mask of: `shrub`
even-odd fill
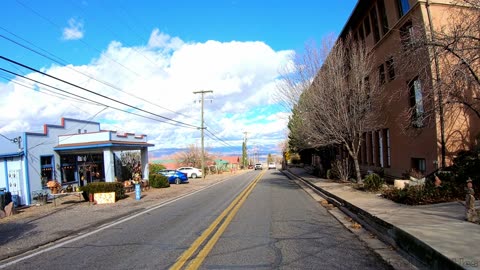
[[[155,173],[163,169],[167,169],[166,168],[164,165],[156,163],[150,163],[149,166],[149,170],[150,174]]]
[[[326,172],[326,178],[329,179],[333,179],[334,176],[333,173],[332,169],[328,169]]]
[[[365,190],[370,191],[377,191],[381,189],[384,183],[384,181],[378,174],[374,173],[367,175],[364,180],[364,186]]]
[[[123,188],[123,184],[119,182],[92,182],[94,183],[89,183],[85,186],[81,187],[81,191],[83,191],[87,193],[88,194],[100,193],[115,192],[115,196],[116,200],[120,199],[125,198],[125,193]]]
[[[340,160],[336,160],[333,165],[332,168],[331,176],[336,179],[338,179],[342,181],[348,181],[350,177],[352,172],[351,167],[351,165],[348,158],[347,158]]]
[[[170,187],[170,184],[167,177],[161,174],[157,174],[153,173],[154,174],[149,174],[149,183],[151,187],[156,188],[163,188]]]
[[[432,182],[428,181],[424,185],[412,186],[407,186],[403,189],[389,188],[391,189],[384,190],[383,195],[386,198],[399,203],[411,205],[420,205],[437,203],[453,201],[458,200],[463,200],[465,195],[463,188],[459,185],[454,182],[449,181],[447,182],[442,182],[442,186],[436,187]]]

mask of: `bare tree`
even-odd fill
[[[373,64],[373,56],[367,53],[363,43],[357,43],[348,37],[334,42],[330,39],[325,40],[320,48],[307,47],[301,62],[297,62],[295,74],[289,77],[299,81],[288,82],[284,85],[291,85],[293,93],[301,84],[303,88],[308,85],[302,93],[294,109],[295,125],[299,130],[292,134],[299,141],[306,140],[305,143],[312,148],[333,145],[339,145],[346,149],[354,163],[357,182],[361,182],[361,176],[358,158],[364,132],[375,130],[379,124],[375,110],[379,104],[380,96],[379,85],[376,81],[376,76],[371,76]],[[290,78],[283,76],[286,80]]]
[[[185,151],[176,153],[174,156],[174,158],[179,166],[190,166],[198,168],[202,167],[201,166],[201,157],[202,153],[201,148],[200,148],[193,144],[190,144]],[[205,160],[207,160],[211,159],[211,155],[206,151],[205,152]]]
[[[480,0],[457,0],[450,7],[450,14],[446,20],[435,21],[435,26],[431,18],[429,1],[426,2],[427,18],[427,25],[422,21],[412,21],[400,29],[401,48],[398,52],[399,66],[406,80],[412,81],[406,87],[411,88],[404,92],[402,88],[400,92],[410,95],[411,106],[402,114],[404,131],[416,133],[423,132],[416,127],[439,125],[441,137],[439,141],[442,148],[442,167],[445,167],[446,141],[449,136],[448,129],[454,126],[453,122],[458,121],[458,113],[462,111],[469,112],[473,117],[480,118]],[[415,76],[422,80],[421,93],[416,93]],[[451,130],[454,134],[458,130]]]
[[[430,39],[425,40],[425,46],[428,46],[436,50],[438,57],[441,86],[447,95],[447,102],[455,102],[465,105],[474,112],[476,116],[480,118],[480,0],[461,0],[456,3],[458,12],[453,12],[445,25],[441,25],[438,29],[431,27]]]

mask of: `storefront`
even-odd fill
[[[17,194],[21,205],[30,205],[32,200],[32,193],[41,190],[47,190],[46,183],[51,180],[58,181],[63,187],[70,186],[83,186],[89,183],[102,181],[109,182],[131,178],[127,175],[122,175],[121,153],[135,151],[139,153],[139,161],[143,178],[148,178],[148,148],[154,145],[147,142],[147,136],[100,129],[100,124],[96,122],[62,118],[61,125],[44,125],[44,133],[24,133],[22,137],[23,146],[18,153],[0,155],[0,163],[2,160],[5,166],[0,166],[0,187],[12,192],[12,196]]]

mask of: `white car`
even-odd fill
[[[179,171],[186,174],[188,178],[194,178],[201,177],[202,175],[202,173],[200,169],[192,167],[181,167],[177,169]]]
[[[276,169],[276,164],[272,162],[273,163],[269,163],[268,165],[268,169]]]

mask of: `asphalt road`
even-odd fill
[[[179,257],[184,256],[192,247],[196,247],[184,266],[205,254],[204,260],[198,265],[204,269],[389,269],[388,265],[372,252],[299,187],[276,170],[246,172],[245,173],[188,197],[151,209],[128,220],[124,219],[107,225],[95,231],[66,240],[34,253],[10,266],[5,269],[168,269],[174,266]],[[199,242],[204,237],[205,241]]]

